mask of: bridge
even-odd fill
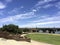
[[[60,28],[31,28],[31,30],[30,28],[31,32],[38,32],[43,31],[41,32],[47,33],[45,32],[52,33],[59,32],[60,30]]]

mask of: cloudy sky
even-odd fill
[[[0,27],[6,24],[14,24],[19,26],[20,27],[60,27],[60,0],[0,0]]]

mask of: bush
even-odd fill
[[[23,28],[23,32],[29,32],[29,29],[25,28],[24,30]]]
[[[17,33],[21,34],[22,32],[19,28],[18,26],[11,24],[7,25],[5,25],[2,27],[2,31],[6,31],[10,33],[19,34]]]

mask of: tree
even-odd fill
[[[0,31],[2,31],[2,28],[0,28]]]
[[[22,30],[20,29],[18,29],[17,32],[18,34],[22,34]]]
[[[7,31],[7,32],[16,34],[20,32],[21,34],[22,32],[23,31],[19,31],[19,27],[18,26],[13,24],[8,24],[10,25],[5,25],[2,27],[3,31]]]
[[[31,31],[27,28],[23,29],[23,32],[27,32]]]

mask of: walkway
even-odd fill
[[[1,38],[0,39],[0,45],[52,45],[50,44],[45,43],[34,41],[32,40],[30,44],[30,42],[22,41],[18,41],[12,40],[8,40]]]

